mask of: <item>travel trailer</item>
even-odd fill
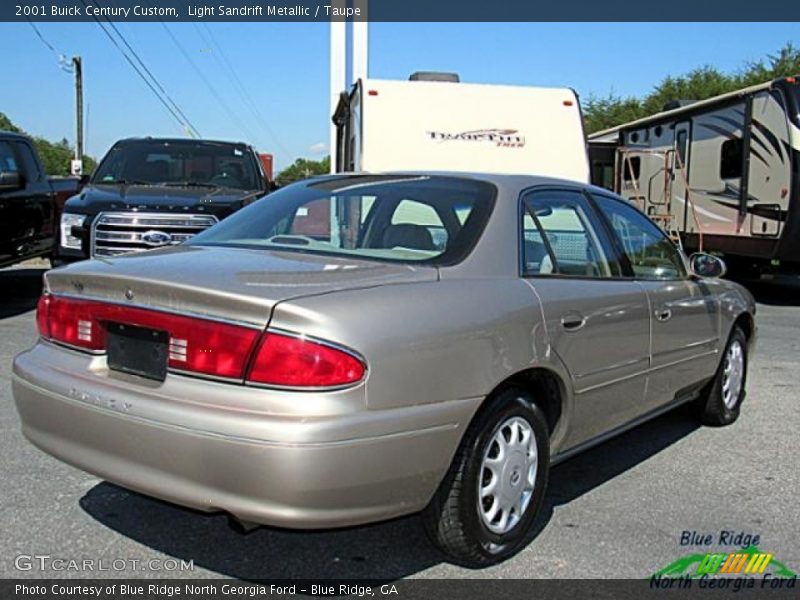
[[[729,266],[743,274],[757,274],[765,278],[800,274],[800,87],[795,77],[787,77],[697,102],[676,102],[666,106],[663,112],[590,135],[589,151],[592,182],[613,190],[635,203],[660,224],[689,250],[704,250],[724,255]]]
[[[566,88],[548,88],[460,83],[457,75],[437,73],[415,73],[408,81],[359,79],[350,93],[343,93],[333,119],[337,127],[336,171],[363,171],[372,172],[414,170],[535,174],[588,182],[589,172],[585,138],[578,98],[573,90]]]

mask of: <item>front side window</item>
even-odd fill
[[[489,183],[455,177],[401,176],[344,176],[288,186],[238,212],[191,240],[191,245],[217,245],[265,249],[403,262],[441,264],[457,262],[474,246],[483,230],[493,206],[496,188]]]
[[[42,179],[42,174],[40,170],[36,159],[30,146],[24,142],[18,142],[17,147],[21,158],[24,165],[24,169],[27,181],[32,182],[38,182]]]
[[[585,197],[579,192],[554,190],[534,192],[524,199],[523,228],[523,257],[524,273],[528,275],[548,275],[552,274],[575,277],[599,277],[604,278],[621,276],[621,268],[613,254],[594,213]]]
[[[667,280],[685,278],[686,272],[682,257],[673,244],[658,227],[644,215],[624,201],[600,195],[594,195],[596,202],[608,219],[622,245],[636,278],[650,280]]]

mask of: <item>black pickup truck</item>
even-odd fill
[[[188,139],[137,138],[118,141],[107,153],[82,191],[67,201],[61,216],[61,236],[58,249],[59,262],[106,257],[128,252],[151,249],[184,241],[269,192],[270,184],[263,170],[261,160],[252,147],[243,143]]]
[[[48,178],[31,139],[21,134],[0,131],[0,268],[31,258],[52,256],[58,236],[58,225],[61,209],[66,199],[79,191],[81,183],[78,178]]]

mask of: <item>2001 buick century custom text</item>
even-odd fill
[[[679,404],[691,401],[703,422],[722,426],[736,420],[744,395],[747,359],[755,338],[753,298],[741,286],[715,278],[725,269],[718,258],[700,254],[686,259],[645,215],[607,191],[581,184],[538,177],[424,174],[331,175],[296,183],[239,212],[179,246],[79,263],[47,273],[37,317],[41,340],[15,359],[13,389],[25,436],[38,447],[68,463],[139,492],[206,511],[226,511],[242,521],[298,528],[340,527],[422,511],[430,537],[455,561],[477,567],[504,559],[527,543],[546,488],[549,465]]]

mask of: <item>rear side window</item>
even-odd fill
[[[600,225],[597,217],[586,199],[580,192],[572,191],[535,191],[524,199],[523,228],[523,268],[525,275],[561,275],[573,277],[607,278],[621,276],[622,270]]]
[[[682,257],[673,244],[659,228],[645,216],[624,201],[600,195],[594,195],[595,200],[610,222],[630,263],[636,278],[648,280],[659,280],[682,279],[687,275]]]
[[[0,172],[18,172],[19,168],[14,153],[10,144],[6,142],[0,142]]]

